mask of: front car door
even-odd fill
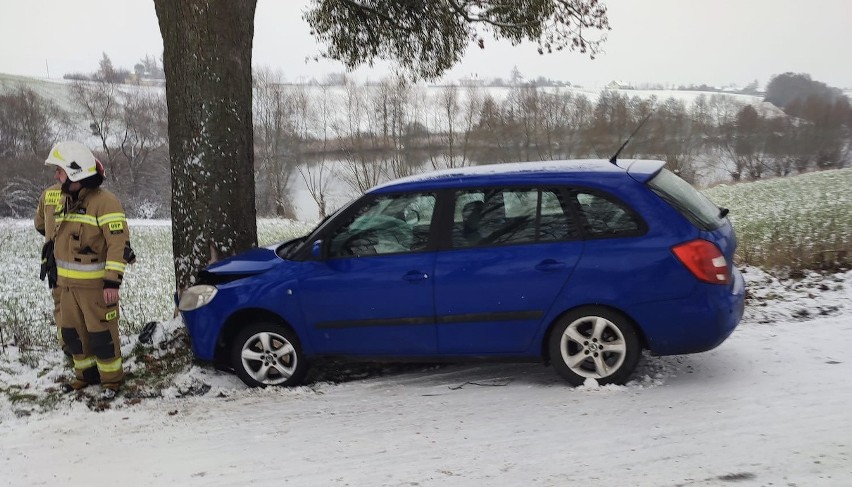
[[[436,334],[434,321],[433,278],[435,255],[430,235],[436,200],[435,193],[420,192],[416,193],[368,195],[329,225],[328,231],[322,235],[322,258],[306,262],[306,271],[300,281],[299,290],[305,321],[311,341],[318,354],[360,355],[364,356],[427,355],[436,353]]]

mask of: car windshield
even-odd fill
[[[286,259],[290,259],[300,247],[307,237],[306,236],[295,239],[286,242],[277,249],[276,252],[279,257]]]
[[[333,217],[345,209],[349,205],[345,205],[332,213],[324,217],[311,231],[308,235],[289,241],[285,243],[276,249],[276,252],[278,256],[284,259],[292,259],[300,250],[305,242],[311,242],[314,240],[313,236]]]

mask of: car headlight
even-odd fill
[[[191,311],[199,308],[209,303],[216,295],[218,291],[216,287],[211,285],[198,285],[187,288],[183,293],[178,304],[178,309],[181,311]]]

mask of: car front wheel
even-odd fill
[[[278,324],[265,322],[250,325],[239,333],[232,345],[231,354],[232,364],[238,377],[246,384],[251,387],[282,386],[298,385],[303,379],[307,370],[307,364],[304,358],[299,340],[292,331]]]
[[[629,319],[619,313],[609,309],[598,307],[589,307],[572,311],[562,317],[551,331],[548,344],[550,359],[558,374],[574,385],[581,385],[588,379],[595,379],[600,385],[611,384],[624,384],[633,372],[638,362],[641,352],[641,344],[635,327]]]

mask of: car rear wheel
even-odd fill
[[[298,385],[304,378],[307,368],[299,340],[292,331],[278,324],[263,322],[250,325],[239,333],[232,345],[231,354],[232,364],[236,373],[242,381],[250,387],[287,386]]]
[[[636,368],[641,352],[641,344],[635,327],[629,319],[621,314],[609,309],[598,307],[587,307],[570,312],[561,318],[551,332],[548,343],[550,359],[556,371],[572,385],[581,385],[588,379],[594,379],[600,384],[624,384]]]

